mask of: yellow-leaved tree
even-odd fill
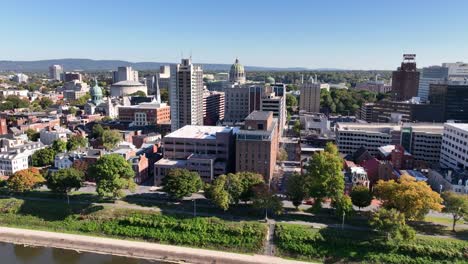
[[[442,207],[441,203],[443,200],[439,194],[439,193],[433,191],[427,183],[422,181],[417,181],[412,177],[408,175],[402,175],[398,181],[391,180],[389,181],[385,181],[379,180],[374,189],[375,196],[382,201],[384,207],[388,209],[393,208],[404,214],[407,219],[412,220],[423,220],[425,215],[431,210],[437,211],[441,211]]]

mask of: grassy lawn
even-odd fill
[[[2,198],[0,202],[0,225],[50,231],[132,239],[169,244],[247,253],[256,253],[261,250],[266,233],[266,226],[260,223],[247,221],[235,222],[226,221],[213,217],[190,217],[179,215],[163,215],[145,210],[133,210],[111,207],[104,205],[79,204],[75,203],[68,205],[62,202],[38,201],[9,198]]]
[[[350,262],[363,263],[465,263],[468,255],[468,242],[455,239],[440,239],[432,237],[418,237],[413,241],[403,241],[397,244],[392,244],[384,242],[378,234],[368,231],[357,231],[334,229],[314,229],[306,226],[287,224],[278,224],[275,233],[275,243],[277,247],[277,255],[280,256],[308,260],[318,260],[327,263],[346,263]]]
[[[428,222],[432,222],[437,224],[452,225],[453,220],[450,218],[438,217],[430,216],[426,216],[424,220]],[[458,223],[462,223],[464,221],[458,221]]]

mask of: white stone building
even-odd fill
[[[468,123],[460,124],[462,123],[444,123],[444,129],[441,149],[440,164],[442,168],[448,168],[456,170],[468,170]]]

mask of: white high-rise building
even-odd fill
[[[422,69],[422,74],[421,72],[420,77],[418,91],[418,97],[420,97],[421,101],[426,101],[428,100],[430,84],[434,83],[438,83],[444,81],[448,79],[448,76],[449,68],[445,67],[437,66],[429,66],[431,67],[426,67]]]
[[[49,67],[49,79],[54,80],[61,81],[62,79],[63,71],[63,67],[60,65],[53,65]]]
[[[118,70],[113,72],[113,83],[116,83],[122,81],[137,81],[139,80],[138,71],[132,69],[132,67],[118,67]]]
[[[171,120],[171,129],[174,131],[187,125],[203,125],[203,71],[201,67],[192,64],[191,58],[189,59],[182,59],[181,64],[173,65],[171,67],[170,90]]]
[[[441,150],[440,160],[440,164],[442,168],[448,168],[456,170],[464,170],[468,169],[468,123],[445,123],[444,127]]]
[[[27,83],[29,78],[26,74],[20,73],[14,75],[12,80],[17,83]]]
[[[449,79],[455,81],[463,81],[467,79],[468,77],[468,63],[460,62],[457,62],[453,63],[443,63],[442,66],[448,68],[448,71]]]

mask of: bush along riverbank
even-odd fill
[[[409,241],[401,241],[397,243],[386,242],[376,234],[370,231],[354,231],[334,229],[315,229],[306,226],[283,224],[278,224],[275,231],[275,242],[277,249],[277,255],[284,257],[288,257],[306,260],[316,260],[330,263],[343,262],[391,263],[468,263],[468,242],[446,238],[426,237],[419,236],[413,240]]]
[[[0,199],[0,225],[61,232],[85,234],[121,238],[128,238],[152,242],[228,251],[247,253],[256,253],[261,251],[266,233],[266,225],[256,222],[231,222],[212,217],[189,217],[177,215],[163,215],[148,211],[110,208],[98,206],[75,204],[68,205],[58,202],[32,201],[16,199]]]

